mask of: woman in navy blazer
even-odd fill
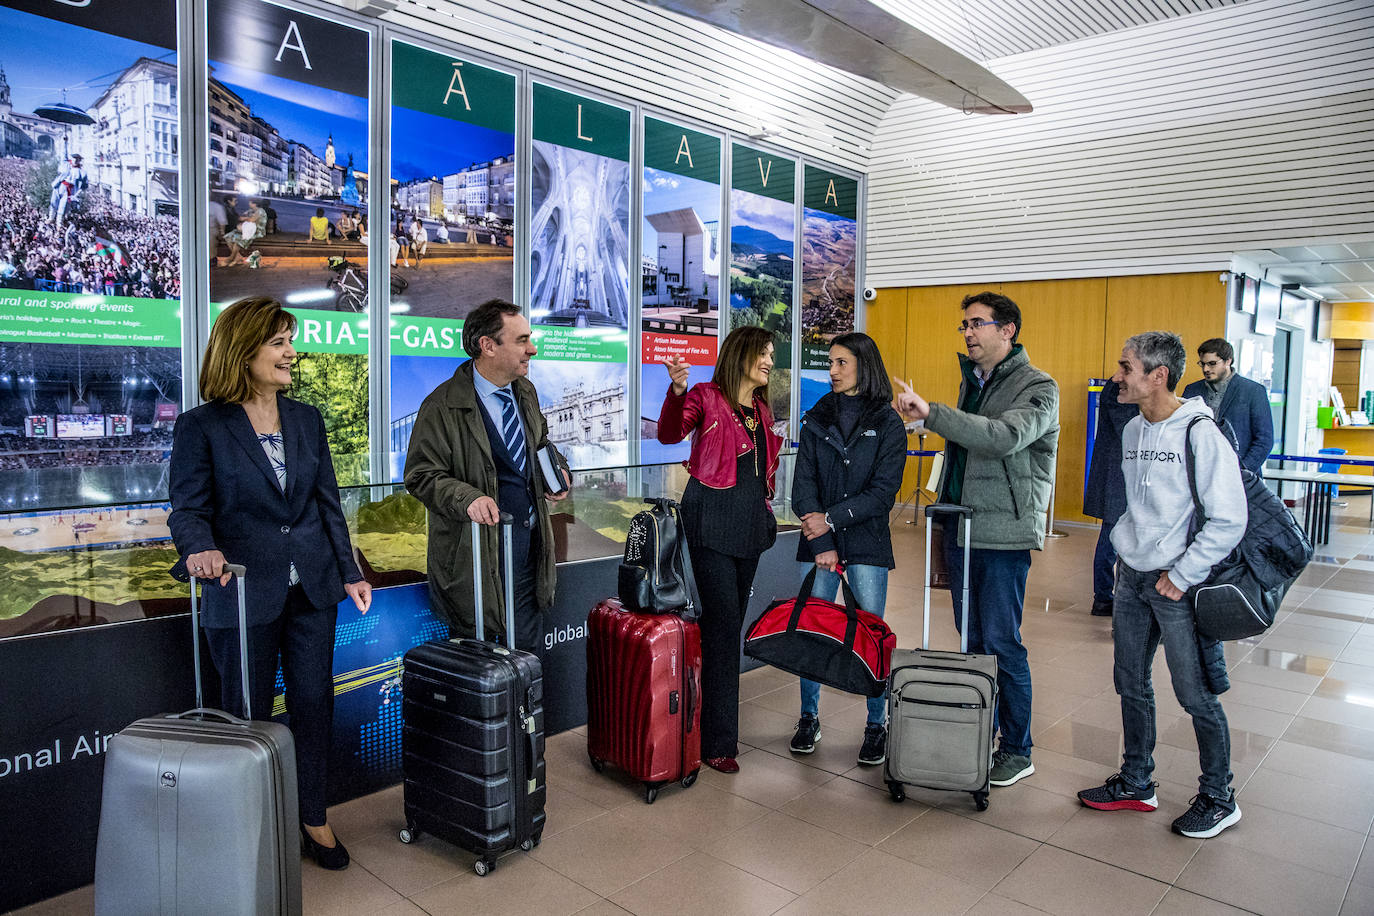
[[[325,785],[333,706],[332,663],[337,605],[347,594],[364,614],[370,605],[371,589],[354,561],[322,418],[316,408],[287,399],[280,393],[291,384],[296,320],[273,298],[248,298],[231,304],[213,324],[198,383],[206,403],[177,418],[171,459],[169,528],[180,558],[174,574],[205,579],[203,617],[211,653],[222,680],[222,707],[242,716],[236,589],[241,585],[223,570],[226,563],[245,565],[251,702],[258,719],[271,718],[278,656],[284,673],[286,705],[295,742],[303,850],[325,868],[345,868],[350,858],[327,824]]]

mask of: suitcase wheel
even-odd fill
[[[977,811],[984,811],[988,808],[989,802],[989,793],[985,790],[971,792]]]
[[[903,803],[906,797],[903,785],[899,782],[888,782],[888,790],[893,801],[897,803]]]
[[[593,756],[589,753],[589,758],[592,768],[599,773],[603,772],[605,764],[603,761]]]
[[[682,778],[680,783],[683,788],[689,788],[696,782],[699,772],[699,768],[698,770],[694,770],[687,774]]]
[[[419,838],[420,831],[414,827],[409,825],[400,829],[398,836],[401,843],[410,844]]]
[[[521,851],[528,852],[532,850],[536,844],[533,838],[527,838],[519,844]]]
[[[646,804],[653,804],[658,796],[659,788],[659,784],[646,784],[644,795]]]
[[[483,877],[496,868],[496,859],[489,859],[479,858],[474,863],[474,870],[479,877]]]

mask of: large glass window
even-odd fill
[[[790,418],[790,391],[792,376],[793,291],[796,256],[795,160],[736,144],[732,146],[730,256],[730,329],[743,326],[761,326],[773,332],[775,345],[774,365],[769,384],[769,397],[776,424],[784,431]]]
[[[536,83],[533,88],[533,147],[531,205],[530,313],[540,354],[530,370],[549,424],[549,437],[576,468],[623,465],[628,459],[627,373],[629,308],[630,117],[630,110]]]
[[[162,101],[174,97],[177,74],[175,5],[169,0],[111,0],[97,10],[78,5],[47,4],[44,16],[0,6],[0,35],[5,35],[0,84],[0,321],[0,506],[30,508],[130,499],[166,493],[165,461],[181,396],[181,275],[177,161],[161,153],[176,142],[176,112]]]
[[[369,32],[258,0],[209,0],[209,124],[238,141],[238,157],[210,163],[211,299],[218,310],[245,296],[273,296],[288,306],[300,321],[294,346],[300,354],[290,395],[321,409],[340,484],[368,481],[368,430],[367,213],[370,45]]]
[[[641,461],[648,463],[686,458],[690,443],[664,447],[657,442],[657,418],[670,381],[663,360],[682,359],[690,364],[689,385],[711,379],[718,348],[721,258],[720,254],[721,140],[717,137],[646,116],[644,123],[643,223],[641,233],[642,336],[641,341]]]
[[[453,373],[466,356],[460,343],[463,318],[485,300],[514,297],[515,202],[514,198],[516,81],[512,75],[397,41],[392,43],[391,155],[393,199],[390,223],[391,477],[400,480],[414,417],[424,397]]]
[[[803,414],[829,390],[828,353],[830,340],[855,328],[855,292],[857,269],[857,180],[808,165],[804,166],[802,254],[800,407]]]

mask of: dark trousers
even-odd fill
[[[317,608],[308,599],[300,585],[290,588],[284,610],[273,622],[248,627],[250,695],[254,720],[272,719],[279,657],[284,679],[286,710],[295,745],[301,823],[315,827],[326,824],[326,781],[334,698],[332,669],[337,607]],[[243,709],[238,628],[205,628],[211,655],[222,681],[221,708],[242,717]]]
[[[542,545],[542,539],[537,528],[538,520],[537,514],[529,525],[518,524],[512,525],[512,565],[514,580],[515,647],[544,658],[544,616],[537,606],[535,591],[535,581],[537,574],[537,563]],[[503,604],[500,608],[485,608],[486,621],[501,620],[503,630],[505,609]],[[500,575],[504,580],[504,539],[499,537],[501,566]]]
[[[1104,520],[1097,540],[1093,562],[1093,593],[1095,601],[1101,603],[1112,602],[1115,584],[1115,572],[1116,554],[1110,538],[1115,522]]]
[[[995,718],[1000,735],[999,749],[1018,755],[1030,755],[1032,746],[1030,727],[1032,708],[1032,685],[1027,652],[1021,642],[1020,632],[1026,583],[1031,562],[1029,550],[975,549],[970,552],[970,595],[968,649],[969,653],[997,655],[999,700]],[[958,545],[956,525],[951,521],[946,525],[945,542],[947,564],[950,575],[956,628],[961,626],[964,549]]]
[[[738,717],[740,661],[742,628],[759,560],[757,556],[748,559],[729,556],[701,545],[691,544],[691,557],[702,605],[700,622],[703,658],[702,667],[702,759],[738,756]]]

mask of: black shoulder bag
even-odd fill
[[[618,595],[624,609],[638,612],[676,614],[691,622],[700,617],[700,604],[678,504],[668,498],[651,498],[645,500],[652,508],[637,513],[632,519],[626,540],[624,558],[618,569]]]
[[[1240,542],[1227,557],[1213,567],[1206,580],[1188,589],[1199,633],[1214,640],[1232,640],[1252,637],[1270,628],[1287,591],[1310,560],[1314,551],[1305,533],[1284,504],[1253,471],[1240,468],[1246,498],[1247,526]],[[1190,421],[1185,434],[1185,465],[1194,507],[1194,520],[1187,540],[1190,544],[1207,519],[1197,488],[1191,439],[1192,428],[1199,422],[1216,422],[1202,416]]]

